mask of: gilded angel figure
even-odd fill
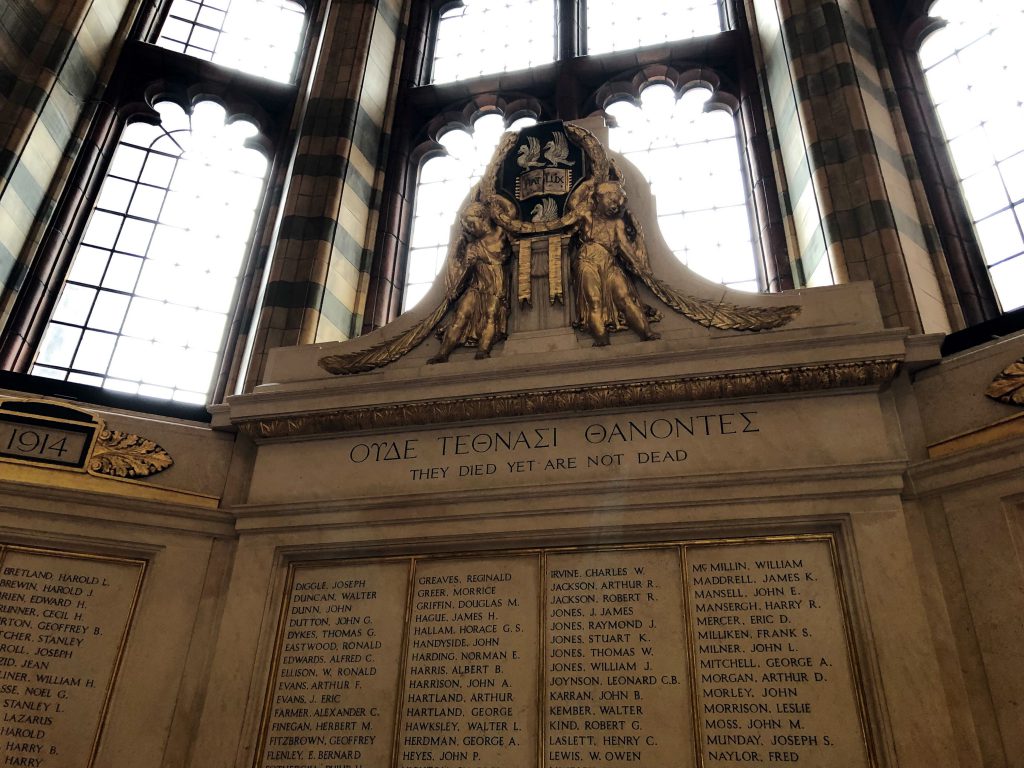
[[[461,344],[477,345],[475,357],[479,359],[489,357],[493,344],[506,335],[508,312],[506,266],[511,252],[508,235],[494,221],[486,204],[474,201],[465,208],[460,219],[463,233],[449,268],[455,274],[450,274],[450,283],[454,285],[468,279],[466,287],[459,300],[450,325],[444,331],[439,352],[429,359],[428,363],[446,362],[452,351]]]
[[[577,228],[579,243],[575,267],[577,326],[586,329],[593,337],[595,346],[609,345],[609,331],[628,326],[644,340],[658,339],[661,335],[651,330],[646,306],[641,303],[633,284],[620,265],[621,258],[633,273],[649,273],[642,241],[628,236],[624,219],[626,198],[621,185],[613,181],[606,181],[593,186],[591,194],[580,201]]]

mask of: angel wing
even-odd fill
[[[682,293],[655,276],[650,265],[642,230],[628,207],[624,215],[628,234],[633,241],[636,259],[622,258],[628,268],[662,301],[678,313],[705,327],[727,330],[745,330],[754,331],[771,329],[787,324],[799,313],[801,307],[793,305],[765,307],[741,306],[718,300],[711,300]]]
[[[413,327],[393,338],[389,338],[364,350],[340,355],[325,356],[318,360],[318,365],[329,373],[341,375],[365,372],[389,364],[406,354],[426,339],[443,318],[462,290],[470,269],[465,257],[466,236],[461,235],[449,244],[445,265],[445,293],[443,299],[431,313]],[[478,190],[475,188],[457,214],[460,221],[467,206],[478,198]]]
[[[555,166],[562,165],[571,167],[575,162],[568,159],[569,149],[566,135],[560,132],[553,133],[552,139],[545,144],[545,151],[544,156],[550,164]]]
[[[517,163],[521,168],[527,169],[542,166],[544,162],[540,162],[541,150],[539,139],[531,136],[526,139],[527,143],[519,147]]]

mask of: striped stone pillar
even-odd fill
[[[382,152],[386,145],[386,115],[392,89],[392,70],[401,33],[401,0],[334,0],[321,6],[323,35],[301,107],[297,148],[288,179],[281,219],[272,249],[270,271],[265,289],[248,378],[250,383],[258,382],[267,351],[274,347],[346,339],[356,334],[360,326],[377,217],[373,207],[381,181]]]
[[[784,175],[786,195],[784,210],[790,214],[798,248],[794,266],[798,280],[809,286],[864,280],[873,282],[885,323],[891,327],[906,326],[917,332],[947,332],[961,323],[946,264],[922,192],[868,4],[859,0],[746,0],[759,52],[778,141],[777,162]]]
[[[111,50],[124,37],[129,0],[2,0],[0,18],[0,286],[0,327],[6,323],[84,137],[74,133],[82,128],[79,119],[102,90],[101,76],[109,75]]]

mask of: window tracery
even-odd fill
[[[586,0],[587,24],[587,53],[592,55],[641,47],[687,38],[716,34],[724,29],[719,0],[649,0],[639,3],[634,0]]]
[[[291,0],[174,0],[162,25],[156,43],[160,47],[281,82],[290,82],[301,39],[305,19],[303,6]]]
[[[137,31],[142,39],[126,41],[89,128],[66,195],[58,204],[53,225],[35,255],[27,281],[33,288],[20,294],[4,331],[2,351],[11,370],[69,383],[150,396],[146,409],[176,411],[173,402],[201,405],[221,396],[233,362],[224,352],[244,330],[250,308],[236,306],[241,296],[250,297],[259,266],[251,251],[259,212],[264,209],[268,174],[283,143],[295,89],[291,82],[305,33],[305,7],[289,0],[174,0],[158,30],[153,15],[140,17]],[[235,68],[260,77],[235,78],[224,68]]]
[[[553,61],[555,49],[554,5],[551,0],[463,0],[459,5],[441,10],[436,28],[431,82],[442,83],[469,79],[489,74],[524,69]]]
[[[609,146],[634,163],[649,181],[656,200],[659,226],[663,237],[678,259],[703,277],[741,290],[758,291],[759,283],[735,121],[731,113],[722,108],[707,110],[713,92],[703,87],[691,88],[677,97],[670,85],[656,84],[643,89],[638,106],[627,100],[613,101],[604,110],[615,119],[616,126],[609,131]]]
[[[429,119],[430,103],[440,106],[446,94],[472,89],[478,77],[482,88],[494,88],[496,83],[481,75],[486,70],[473,64],[460,69],[456,62],[456,43],[464,49],[466,60],[478,60],[484,45],[497,52],[540,38],[557,38],[559,55],[553,70],[535,79],[527,72],[507,72],[500,84],[538,96],[545,105],[540,119],[577,119],[595,112],[619,119],[623,127],[610,130],[613,147],[628,152],[649,178],[656,174],[663,202],[709,183],[714,202],[707,206],[708,194],[700,202],[678,203],[661,221],[674,253],[709,279],[747,290],[757,290],[765,284],[758,242],[751,235],[751,199],[736,119],[728,110],[697,114],[707,100],[707,89],[683,97],[678,108],[653,109],[648,118],[630,103],[643,89],[652,105],[666,74],[677,61],[689,70],[695,65],[689,55],[708,56],[706,44],[689,45],[685,38],[720,34],[727,25],[721,0],[629,4],[611,0],[590,0],[586,4],[560,0],[553,3],[557,24],[552,31],[547,25],[549,0],[531,4],[542,32],[525,36],[514,23],[476,30],[476,36],[449,35],[448,18],[466,19],[487,12],[495,17],[512,6],[505,0],[472,0],[454,8],[441,7],[427,32],[436,35],[431,85],[415,88],[406,96],[416,102],[415,112]],[[440,182],[455,184],[453,174],[442,169],[456,166],[456,160],[435,158],[420,167],[410,189],[415,207],[409,230],[406,273],[397,277],[404,284],[402,310],[408,310],[430,285],[445,256],[444,246],[453,211],[470,187],[471,173],[444,206],[432,194]],[[609,77],[609,67],[629,63],[622,55],[634,48],[681,39],[656,55],[656,62]],[[700,172],[671,173],[663,162],[666,155],[693,155],[700,165]],[[469,133],[442,138],[440,151],[459,151]],[[728,69],[738,61],[734,38],[720,41]],[[629,81],[627,101],[607,88],[615,79]],[[492,56],[490,71],[501,71],[501,55]],[[687,234],[686,221],[691,232],[712,233],[699,239]],[[696,111],[692,117],[678,118],[676,111]],[[728,109],[738,110],[740,101],[736,97]],[[715,80],[712,68],[699,67]],[[675,85],[678,94],[691,86]],[[709,130],[707,137],[697,135],[700,130]]]
[[[452,212],[458,209],[467,192],[481,177],[503,132],[536,123],[536,119],[529,117],[520,117],[506,127],[503,116],[495,111],[478,117],[469,129],[451,128],[437,139],[444,152],[426,159],[420,169],[409,249],[409,258],[403,306],[408,309],[415,305],[432,284],[446,257],[452,221]]]

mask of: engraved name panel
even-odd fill
[[[41,768],[89,768],[95,759],[111,693],[144,572],[144,561],[13,546],[0,548],[0,705],[3,721],[0,725],[0,764]]]
[[[536,554],[511,557],[423,560],[416,564],[404,690],[402,697],[397,766],[404,768],[491,766],[523,768],[537,765],[538,616],[537,607],[540,579],[540,558]]]
[[[832,539],[823,537],[819,540],[798,540],[757,543],[697,544],[684,546],[692,648],[692,676],[696,705],[694,716],[700,765],[728,768],[764,763],[799,763],[825,768],[851,768],[870,765],[861,719],[846,620],[836,573]]]
[[[739,768],[756,764],[793,763],[846,768],[871,766],[853,654],[831,536],[809,535],[776,540],[752,539],[516,552],[487,555],[429,556],[294,566],[287,591],[257,761],[259,768],[353,768],[390,765],[396,768],[474,767],[609,768],[643,765]]]
[[[354,768],[388,764],[392,750],[395,712],[409,566],[408,562],[366,562],[358,564],[303,565],[292,568],[288,595],[280,622],[275,668],[266,704],[257,765],[267,768],[304,768],[315,767]]]
[[[548,555],[546,570],[545,644],[546,648],[545,755],[548,768],[568,768],[572,766],[682,765],[681,758],[689,754],[688,697],[685,675],[685,648],[678,548],[621,550]]]

